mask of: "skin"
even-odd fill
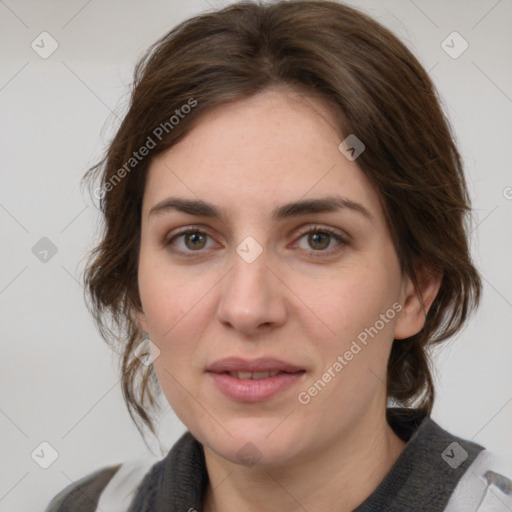
[[[139,270],[139,286],[142,308],[138,313],[139,324],[161,352],[154,364],[157,378],[170,405],[191,433],[203,444],[210,481],[204,503],[206,511],[350,511],[364,501],[381,482],[406,445],[386,423],[386,366],[393,339],[403,339],[420,331],[425,319],[418,295],[422,293],[427,311],[439,288],[440,276],[421,279],[423,290],[416,291],[408,278],[402,276],[378,195],[355,161],[350,161],[337,149],[344,137],[333,128],[337,124],[331,110],[322,101],[282,86],[217,108],[202,116],[187,137],[151,161],[144,193]],[[306,369],[299,383],[265,402],[240,404],[226,397],[214,385],[204,369],[215,360],[230,356],[245,358],[274,357]],[[296,397],[319,379],[365,328],[371,327],[395,302],[403,307],[306,406]],[[372,219],[346,207],[333,212],[312,213],[276,221],[271,216],[272,210],[288,202],[325,197],[335,193],[363,205]],[[225,209],[225,218],[217,219],[171,210],[149,215],[150,209],[170,196],[209,202]],[[250,264],[236,253],[236,248],[248,235],[254,238],[264,251]],[[248,442],[257,448],[259,460],[249,467],[236,455]],[[344,237],[347,244],[325,235],[319,245],[304,233],[311,229],[320,234],[327,228]],[[191,226],[208,235],[201,246],[176,231]]]

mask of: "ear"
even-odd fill
[[[150,332],[148,330],[146,318],[144,313],[142,309],[137,309],[135,313],[140,329],[144,332],[146,333]]]
[[[401,301],[402,307],[395,325],[394,339],[405,339],[418,333],[424,326],[427,314],[432,304],[436,297],[442,282],[442,271],[436,271],[431,268],[425,267],[416,273],[418,281],[418,288],[415,288],[414,283],[408,275],[404,280]]]

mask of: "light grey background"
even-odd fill
[[[0,511],[40,511],[62,487],[100,467],[142,455],[148,451],[130,421],[121,398],[116,360],[101,340],[83,303],[80,279],[86,251],[93,246],[98,217],[92,201],[79,187],[80,176],[100,155],[112,130],[102,127],[123,113],[133,66],[145,48],[183,19],[228,2],[211,0],[141,1],[50,1],[0,0],[0,49],[1,168],[0,215],[2,246],[0,273],[1,348],[0,367]],[[481,307],[465,331],[436,355],[437,399],[433,416],[445,429],[494,449],[512,449],[512,345],[510,338],[512,307],[512,198],[512,114],[511,46],[512,8],[511,0],[415,0],[373,1],[349,2],[360,7],[396,32],[419,58],[437,84],[458,137],[465,162],[475,209],[474,256],[483,274],[485,288]],[[170,412],[162,423],[162,446],[168,449],[185,428]],[[45,30],[58,42],[58,50],[43,60],[30,45]],[[470,44],[456,60],[446,53],[441,43],[455,30]],[[57,253],[44,264],[32,253],[32,246],[46,236],[57,246]],[[39,443],[48,442],[59,456],[47,470],[41,468],[31,457],[42,463],[50,461],[51,449]],[[453,35],[446,42],[456,53],[464,42]]]

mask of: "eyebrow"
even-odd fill
[[[347,209],[358,213],[370,221],[374,220],[370,212],[361,204],[339,195],[332,195],[321,198],[295,201],[280,206],[273,210],[272,215],[273,220],[277,221],[289,218],[297,217],[309,214],[334,212],[340,210]],[[217,218],[222,220],[226,218],[226,211],[222,208],[211,203],[200,200],[193,200],[176,197],[170,197],[153,206],[150,210],[148,217],[163,214],[170,211],[179,211],[190,215]]]

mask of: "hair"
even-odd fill
[[[247,98],[272,87],[286,86],[322,99],[336,112],[337,129],[343,135],[355,134],[366,146],[357,163],[378,193],[402,271],[420,291],[421,272],[443,273],[440,288],[429,310],[422,331],[406,339],[393,341],[387,368],[387,399],[406,407],[413,405],[430,413],[435,399],[428,349],[458,332],[480,300],[481,280],[469,254],[470,203],[459,152],[435,88],[429,76],[411,52],[390,31],[366,15],[341,3],[319,0],[295,0],[263,3],[244,1],[185,20],[149,47],[136,65],[128,110],[100,161],[86,172],[84,180],[100,179],[101,187],[97,190],[104,227],[100,241],[90,254],[84,274],[87,303],[102,336],[113,347],[120,347],[123,395],[131,417],[144,437],[144,425],[155,435],[153,412],[158,409],[157,396],[160,390],[152,364],[145,366],[134,354],[143,336],[134,313],[142,309],[138,289],[138,265],[142,202],[147,172],[151,159],[180,141],[204,113],[218,105]],[[146,146],[146,158],[134,158],[134,153]]]

